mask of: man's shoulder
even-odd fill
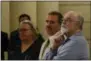
[[[5,32],[1,31],[1,36],[6,36],[9,35]]]
[[[42,47],[43,47],[47,46],[45,45],[48,44],[48,40],[45,40],[42,45]]]
[[[38,34],[38,40],[42,40],[39,42],[44,42],[45,41],[43,37],[39,32]]]
[[[11,34],[9,35],[18,34],[18,29],[15,30],[10,33]]]
[[[14,33],[18,32],[18,29],[15,30],[10,33]]]
[[[80,45],[88,44],[87,43],[87,42],[86,38],[82,35],[81,36],[77,36],[73,39],[71,40],[74,42]]]
[[[41,48],[41,50],[45,50],[48,46],[49,42],[48,44],[49,41],[47,40],[45,40],[42,45]]]
[[[63,45],[60,45],[59,49],[58,47],[59,50],[68,49],[77,49],[84,48],[82,47],[87,45],[87,41],[84,36],[75,36],[74,38],[69,40],[68,42]]]

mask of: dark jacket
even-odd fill
[[[1,59],[4,60],[4,52],[8,50],[8,45],[9,41],[8,38],[8,34],[2,31],[1,32]]]
[[[10,50],[14,50],[16,46],[20,45],[21,41],[20,41],[18,29],[13,31],[10,33],[10,41],[9,48]]]
[[[10,33],[10,41],[9,48],[10,50],[14,50],[15,48],[21,44],[21,39],[20,41],[18,29],[13,31]],[[44,41],[44,39],[40,33],[38,33],[38,37],[43,41],[39,41],[42,42]]]
[[[13,51],[9,51],[9,60],[38,60],[39,55],[41,46],[44,41],[43,37],[42,39],[40,35],[39,35],[36,41],[23,53],[21,51],[20,46],[16,46],[15,50]]]

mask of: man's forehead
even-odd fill
[[[57,15],[48,15],[48,17],[57,17]]]
[[[79,14],[73,11],[68,11],[70,12],[65,13],[64,16],[72,16],[77,17]]]
[[[58,20],[58,16],[56,15],[49,15],[48,14],[47,19]]]
[[[77,19],[77,15],[74,13],[67,13],[64,15],[64,19]]]

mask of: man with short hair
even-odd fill
[[[48,15],[47,19],[46,20],[46,31],[48,35],[48,37],[52,36],[53,35],[60,30],[61,25],[63,16],[62,15],[61,13],[56,11],[51,11],[53,12],[49,12]],[[41,48],[39,59],[44,59],[44,58],[46,51],[50,44],[51,40],[50,41],[48,40],[44,42]]]
[[[77,13],[73,11],[68,11],[70,12],[65,13],[63,20],[63,25],[62,26],[66,28],[68,31],[67,30],[67,35],[68,39],[66,40],[61,39],[56,41],[63,41],[63,43],[59,43],[55,42],[53,45],[54,46],[56,46],[56,48],[54,47],[49,48],[45,55],[44,59],[49,60],[88,60],[89,58],[89,50],[87,41],[83,35],[82,33],[84,18],[79,14],[77,14]]]

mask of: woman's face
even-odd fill
[[[28,25],[30,24],[21,24],[19,30],[19,36],[21,40],[25,41],[30,39],[31,38],[32,38],[33,33],[30,26]]]

